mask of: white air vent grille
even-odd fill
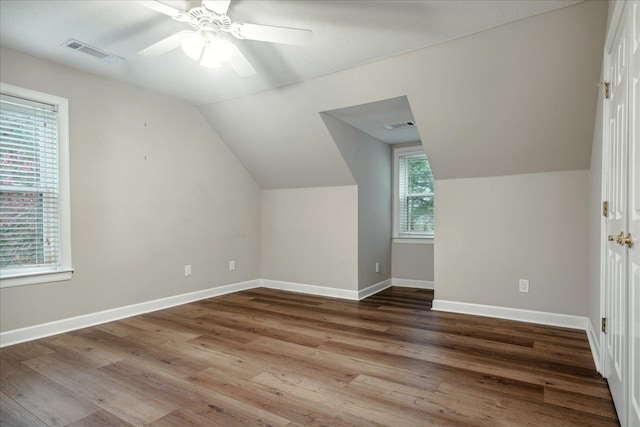
[[[382,126],[388,130],[393,130],[406,127],[410,127],[415,126],[415,122],[413,121],[408,121],[404,122],[392,124]]]
[[[111,64],[117,63],[123,60],[123,58],[109,53],[76,40],[71,39],[64,44],[68,48],[84,53],[105,61]]]

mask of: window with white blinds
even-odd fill
[[[0,94],[0,275],[2,286],[45,282],[67,279],[50,277],[24,281],[25,277],[62,272],[70,272],[68,256],[70,248],[63,248],[68,242],[62,214],[67,197],[62,197],[60,166],[67,162],[60,162],[60,111],[57,103],[48,103],[7,93],[3,90]],[[17,283],[8,283],[9,279],[22,279]]]
[[[434,215],[434,181],[427,157],[421,147],[398,148],[394,152],[396,177],[395,200],[395,214],[394,237],[412,237],[433,238],[435,226]]]

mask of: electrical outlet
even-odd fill
[[[519,292],[524,293],[528,293],[529,291],[529,280],[525,279],[520,279],[519,282]]]
[[[191,265],[185,265],[184,269],[184,273],[185,277],[191,276],[192,274],[192,269]]]
[[[230,260],[229,263],[229,269],[230,271],[234,271],[236,267],[235,264],[235,260]]]
[[[376,262],[375,267],[375,272],[378,273],[380,272],[380,263],[378,262]]]

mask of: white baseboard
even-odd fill
[[[339,289],[313,285],[264,279],[257,279],[174,296],[69,318],[0,333],[0,347],[3,347],[53,335],[96,325],[196,301],[240,291],[262,287],[352,300],[361,300],[391,286],[402,286],[433,289],[433,282],[402,279],[388,279],[358,291]],[[433,303],[433,310],[470,314],[586,330],[596,366],[600,371],[599,354],[600,356],[599,342],[589,319],[585,317],[493,306],[455,302],[435,299]]]
[[[451,301],[434,299],[432,309],[438,311],[442,311],[475,315],[519,321],[584,330],[586,330],[588,320],[586,317],[521,309],[484,305]]]
[[[417,288],[424,289],[431,289],[431,290],[435,289],[434,281],[417,280],[411,279],[391,278],[392,286],[405,287]]]
[[[266,279],[261,279],[260,281],[263,287],[273,289],[289,291],[313,295],[324,296],[353,300],[358,300],[359,298],[358,291],[352,290],[346,290],[315,285],[288,282]]]
[[[231,284],[209,289],[169,297],[88,314],[46,323],[8,331],[0,333],[0,348],[7,346],[50,336],[146,313],[196,301],[235,292],[262,287],[296,292],[308,294],[354,300],[362,299],[391,286],[391,279],[381,282],[359,291],[338,289],[313,285],[262,279],[257,279],[249,281]]]
[[[602,374],[601,359],[600,346],[600,342],[599,333],[594,329],[592,324],[591,319],[587,318],[587,326],[586,331],[595,366],[597,371]]]
[[[235,292],[256,288],[261,286],[260,280],[252,280],[169,297],[88,314],[60,320],[9,331],[0,333],[0,347],[7,346],[96,325],[167,308],[187,303]]]
[[[358,301],[366,298],[392,286],[392,279],[388,279],[381,282],[371,285],[364,289],[358,291]]]
[[[279,281],[267,279],[261,279],[262,286],[266,288],[289,291],[307,294],[354,300],[361,300],[392,286],[392,279],[388,279],[378,283],[369,286],[359,291],[347,290],[300,283]]]

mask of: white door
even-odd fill
[[[640,1],[634,0],[615,5],[623,8],[619,22],[614,24],[615,33],[606,53],[606,74],[610,83],[611,99],[605,110],[607,133],[606,147],[607,163],[605,174],[607,181],[606,190],[611,210],[605,224],[608,237],[605,252],[605,315],[608,321],[607,333],[604,337],[603,374],[607,378],[618,414],[622,426],[640,427],[640,104]]]
[[[627,224],[627,175],[628,153],[627,110],[628,106],[626,50],[627,45],[626,28],[627,19],[623,18],[607,54],[608,78],[610,85],[610,103],[608,107],[608,161],[609,177],[608,190],[609,212],[606,225],[608,240],[606,244],[605,301],[605,316],[607,320],[607,332],[605,336],[604,375],[608,381],[611,392],[622,426],[626,426],[625,418],[627,411],[626,386],[627,366],[627,249],[618,241],[624,236]]]
[[[629,163],[629,207],[628,230],[634,242],[628,250],[628,257],[629,299],[628,303],[629,347],[628,351],[629,357],[628,426],[640,427],[640,1],[629,2],[629,24],[630,28],[629,47],[630,51],[629,58]]]

